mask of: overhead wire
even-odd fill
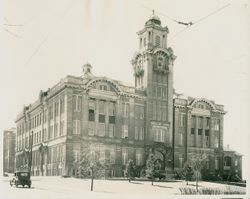
[[[221,11],[231,5],[230,4],[230,3],[227,4],[219,8],[214,11],[203,17],[202,17],[196,21],[195,22],[189,21],[191,22],[183,22],[175,19],[161,12],[157,11],[155,12],[162,16],[180,25],[185,25],[186,27],[182,29],[175,34],[170,38],[173,38],[180,34],[181,33],[185,31],[189,28],[196,24],[197,24],[211,16],[216,14],[217,13]],[[137,3],[146,9],[147,9],[152,11],[153,9],[147,6],[146,6],[140,2],[138,1],[136,1]]]
[[[44,44],[47,40],[52,32],[52,30],[48,32],[43,39],[35,49],[28,59],[25,65],[28,65],[29,63],[32,59],[39,51]],[[60,18],[61,19],[63,19],[72,7],[73,5],[76,1],[76,0],[72,1],[71,1],[70,5],[65,8]]]

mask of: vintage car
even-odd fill
[[[25,171],[17,171],[16,173],[15,171],[13,178],[10,180],[10,184],[11,186],[16,185],[14,186],[18,187],[18,185],[22,185],[23,188],[26,184],[30,189],[31,185],[30,173]]]

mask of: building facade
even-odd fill
[[[70,76],[63,78],[60,82],[50,89],[40,92],[38,101],[24,107],[23,111],[17,117],[16,122],[17,126],[16,167],[26,169],[31,165],[31,171],[33,175],[76,175],[79,161],[84,143],[89,143],[91,150],[98,151],[101,157],[109,160],[113,167],[109,172],[109,176],[122,176],[126,164],[129,159],[133,159],[138,167],[144,168],[147,155],[151,150],[156,154],[162,169],[169,172],[182,167],[183,163],[191,153],[195,153],[198,149],[210,154],[212,158],[223,157],[223,117],[225,113],[222,106],[208,100],[190,100],[173,99],[173,63],[176,58],[171,47],[167,46],[168,28],[161,25],[160,18],[154,15],[145,23],[144,28],[138,32],[139,47],[131,61],[134,71],[135,87],[128,86],[119,81],[104,77],[97,77],[92,74],[92,68],[91,64],[85,64],[82,69],[82,75],[78,77]],[[215,124],[219,125],[219,130],[212,128]],[[218,165],[223,164],[223,160],[219,159]],[[215,166],[211,162],[211,169]],[[204,105],[203,109],[198,107]]]
[[[10,128],[12,129],[6,130],[3,133],[3,174],[8,173],[13,173],[15,169],[15,152],[16,136],[16,132],[15,128]]]

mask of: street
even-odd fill
[[[49,177],[32,177],[32,185],[30,189],[26,187],[22,188],[21,186],[17,188],[9,186],[9,181],[10,177],[5,177],[1,178],[0,187],[0,198],[3,199],[17,198],[20,199],[24,198],[26,199],[33,198],[31,199],[41,198],[45,199],[50,198],[65,198],[69,199],[72,198],[76,199],[85,198],[117,198],[118,195],[120,199],[121,198],[130,198],[143,196],[143,198],[164,198],[168,195],[172,195],[180,194],[179,187],[185,187],[187,183],[182,181],[174,182],[155,182],[153,187],[150,182],[140,181],[136,181],[129,183],[128,181],[114,180],[94,180],[94,190],[92,193],[90,190],[90,180],[86,180],[73,178]],[[201,182],[200,185],[202,187],[212,187],[224,189],[226,185],[206,182]],[[245,188],[241,187],[235,187],[237,189],[245,191]],[[195,182],[193,182],[188,186],[194,188]],[[234,185],[230,187],[235,188]]]

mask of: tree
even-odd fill
[[[156,165],[155,165],[157,160],[154,154],[152,153],[150,153],[146,162],[146,176],[152,180],[152,182],[151,180],[153,186],[154,179],[157,171],[156,170]]]
[[[194,173],[196,181],[196,191],[198,191],[198,182],[201,176],[201,171],[204,166],[207,159],[207,155],[203,153],[204,154],[198,153],[197,153],[191,157],[189,163],[192,167],[192,168],[194,171]]]
[[[44,157],[48,150],[48,146],[43,143],[39,146],[39,151],[41,156],[40,167],[42,175],[43,176],[44,175],[44,171],[43,167],[44,163]]]
[[[194,173],[192,166],[191,166],[187,161],[184,165],[182,172],[182,174],[184,177],[186,181],[186,185],[188,185],[188,181],[191,181],[192,177]]]
[[[133,160],[131,159],[130,158],[126,165],[126,175],[129,181],[130,182],[135,176],[136,171],[136,167]]]
[[[78,170],[78,175],[81,177],[91,177],[91,191],[93,191],[94,182],[94,178],[98,178],[102,176],[103,176],[103,171],[109,167],[109,162],[104,159],[102,159],[100,158],[100,154],[98,151],[92,150],[88,143],[83,145],[80,155],[80,159],[78,165],[79,165]]]

